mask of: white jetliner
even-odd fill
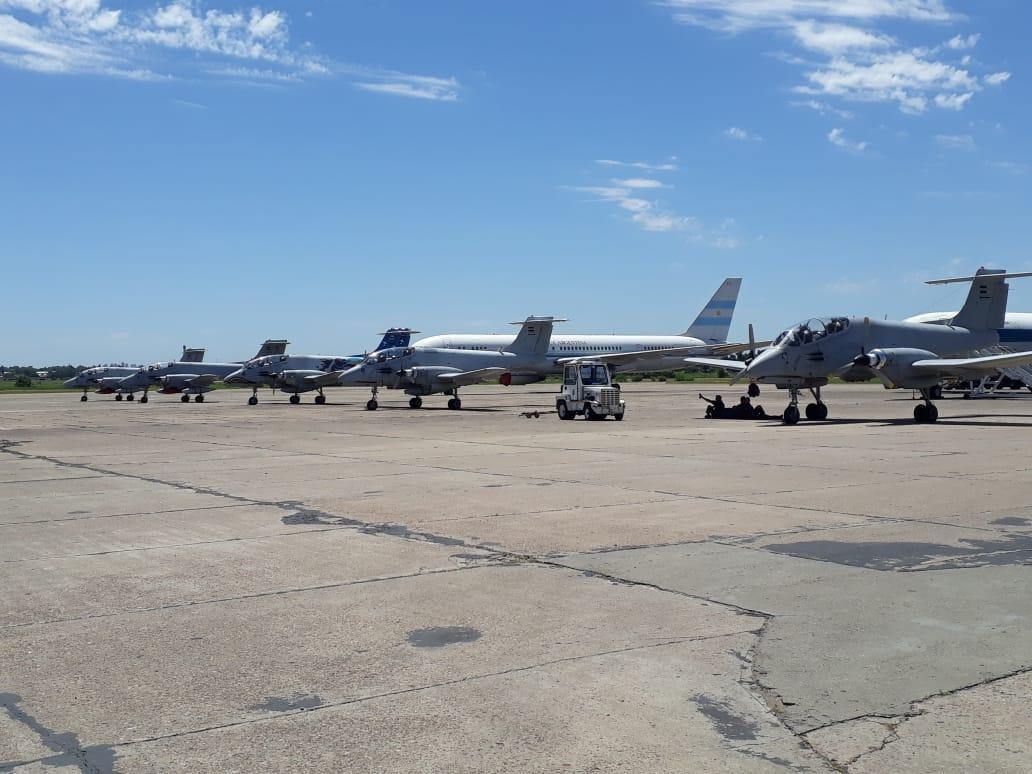
[[[562,373],[562,362],[584,357],[608,360],[613,370],[641,372],[674,370],[684,368],[684,348],[692,348],[698,354],[727,355],[761,345],[727,345],[726,342],[741,284],[741,278],[727,278],[685,332],[679,335],[590,335],[553,333],[547,354],[551,364],[550,373]],[[414,343],[413,347],[458,350],[500,351],[509,348],[517,336],[513,334],[443,334],[422,339]],[[510,384],[525,384],[543,380],[545,373],[512,373]],[[655,351],[655,355],[643,354]]]

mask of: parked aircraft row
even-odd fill
[[[254,358],[236,363],[203,363],[203,350],[185,350],[182,360],[135,369],[91,368],[65,384],[87,391],[92,386],[133,399],[133,392],[143,390],[142,403],[151,387],[200,402],[216,380],[252,386],[250,405],[258,404],[258,388],[265,386],[291,393],[290,402],[299,403],[301,392],[316,391],[315,403],[325,403],[325,386],[367,386],[373,391],[366,408],[376,410],[378,389],[400,389],[410,396],[410,407],[419,408],[427,395],[448,394],[448,408],[460,409],[459,389],[467,385],[494,381],[508,386],[539,382],[569,364],[591,359],[605,364],[613,371],[668,371],[695,365],[720,367],[737,372],[732,382],[769,383],[789,392],[789,404],[781,416],[787,425],[800,420],[799,395],[806,389],[814,398],[804,411],[807,419],[825,420],[829,413],[821,392],[833,376],[852,381],[878,379],[887,387],[919,390],[924,401],[913,412],[917,422],[934,422],[939,414],[932,401],[943,377],[974,377],[1003,369],[1032,376],[1032,315],[1006,315],[1008,278],[1032,276],[1032,272],[1010,274],[982,268],[974,276],[935,280],[929,284],[972,283],[965,304],[957,313],[932,313],[897,322],[854,317],[815,317],[786,330],[772,342],[752,341],[739,343],[726,343],[742,279],[727,278],[686,331],[677,336],[587,335],[553,333],[558,318],[533,316],[514,324],[520,326],[517,334],[448,334],[428,337],[410,344],[411,328],[390,328],[372,353],[347,356],[303,356],[287,354],[285,340],[267,340]],[[750,360],[724,359],[743,352],[752,352]]]

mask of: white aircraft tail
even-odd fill
[[[726,343],[741,284],[741,278],[727,278],[718,289],[691,325],[682,335],[699,339],[708,344]]]
[[[931,280],[926,283],[934,285],[967,282],[972,283],[964,305],[949,324],[971,330],[998,330],[1004,328],[1009,287],[1005,279],[1032,276],[1032,272],[1008,273],[1004,270],[983,269],[978,270],[974,276]]]
[[[511,323],[515,325],[520,325],[521,329],[512,344],[505,349],[515,354],[545,356],[548,351],[554,322],[566,322],[560,318],[528,316],[524,321]]]

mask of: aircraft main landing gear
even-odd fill
[[[88,401],[88,396],[86,391],[85,388],[82,396],[81,397],[79,401],[84,402]]]
[[[447,407],[452,410],[457,410],[461,409],[461,400],[456,396],[448,400]]]
[[[292,404],[296,404],[300,403],[300,398],[299,394],[295,393],[296,394],[291,395],[288,401]]]
[[[148,396],[145,392],[141,397],[139,402],[142,403],[146,403],[150,400]]]
[[[414,396],[410,398],[409,403],[410,408],[417,409],[421,408],[423,402],[421,396]]]
[[[116,401],[120,401],[123,400],[123,395],[120,393],[116,393],[115,398]]]
[[[315,404],[321,405],[325,404],[326,400],[325,396],[321,393],[314,397]]]
[[[253,394],[248,400],[248,405],[253,406],[258,404],[258,396],[257,398],[258,388],[253,386],[252,390]]]
[[[937,407],[931,402],[933,394],[932,388],[921,388],[920,392],[924,402],[916,406],[914,410],[914,418],[917,423],[933,423],[937,421],[938,415]]]
[[[188,394],[183,394],[180,399],[182,403],[187,403],[191,400]]]
[[[135,397],[133,393],[129,393],[125,398],[125,400],[130,401],[134,401]]]
[[[821,399],[820,391],[821,387],[809,389],[816,402],[808,404],[805,409],[805,413],[808,420],[821,421],[826,420],[828,415],[828,409]]]
[[[204,401],[204,396],[203,394],[199,394],[194,397],[194,402],[197,403],[203,403]]]
[[[372,397],[367,401],[366,406],[367,411],[375,411],[378,407],[378,403],[376,398],[377,392],[377,388],[375,385],[372,389]]]

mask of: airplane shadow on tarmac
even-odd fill
[[[797,425],[791,426],[785,425],[781,422],[780,417],[769,417],[773,421],[766,424],[799,430],[803,428],[833,425],[878,424],[884,426],[914,426],[918,424],[911,418],[904,417],[896,418],[851,418],[819,420],[801,420]],[[1028,422],[965,421],[975,418],[967,415],[953,417],[940,415],[937,421],[931,425],[986,427],[1027,427],[1032,428],[1032,417],[1026,417]]]

